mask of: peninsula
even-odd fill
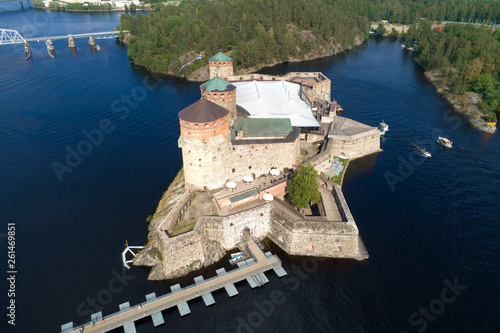
[[[233,59],[220,51],[209,59],[210,80],[200,85],[201,99],[179,112],[180,134],[178,145],[182,149],[183,167],[167,190],[150,222],[148,240],[145,247],[133,260],[134,265],[153,266],[148,279],[156,280],[176,278],[217,262],[229,251],[238,247],[244,239],[253,238],[257,240],[267,238],[291,255],[354,259],[361,260],[369,258],[340,186],[330,180],[335,174],[332,165],[338,165],[338,159],[355,159],[380,151],[380,135],[377,129],[338,115],[342,110],[335,100],[330,100],[331,84],[329,79],[319,72],[299,72],[278,76],[254,74],[233,75]],[[289,182],[294,178],[301,164],[310,166],[318,176],[314,178],[321,197],[312,209],[298,210],[290,202],[287,194]]]
[[[496,131],[497,114],[500,110],[500,83],[498,74],[500,70],[500,33],[490,26],[479,26],[449,23],[444,26],[432,26],[429,21],[424,20],[417,25],[410,25],[404,36],[406,46],[415,49],[415,61],[425,69],[425,77],[435,86],[438,93],[451,105],[454,110],[464,116],[472,126],[484,132],[492,134]]]

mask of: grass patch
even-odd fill
[[[196,220],[192,220],[192,221],[177,224],[173,231],[171,232],[171,236],[173,237],[179,235],[193,230],[196,223]]]
[[[163,258],[161,252],[157,252],[157,258],[161,261],[163,261]]]
[[[348,159],[343,159],[339,158],[339,162],[343,165],[344,168],[342,170],[339,174],[339,175],[332,177],[330,180],[340,186],[342,185],[343,176],[347,168],[349,161]]]

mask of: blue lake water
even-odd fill
[[[262,71],[277,74],[289,71],[320,71],[332,80],[332,96],[345,108],[344,116],[375,126],[384,119],[391,129],[382,143],[383,153],[351,162],[342,188],[370,255],[369,261],[317,260],[288,256],[271,245],[272,251],[279,254],[289,275],[281,279],[268,272],[270,283],[253,291],[245,282],[237,285],[240,295],[230,299],[223,290],[214,294],[216,304],[206,309],[201,299],[190,303],[192,313],[182,319],[175,308],[163,312],[168,327],[154,329],[150,319],[136,323],[140,332],[419,332],[498,332],[500,327],[500,261],[499,257],[500,135],[486,135],[470,127],[466,121],[453,114],[412,60],[410,53],[401,50],[397,41],[372,38],[359,47],[337,56],[307,62],[280,65]],[[21,45],[0,46],[0,242],[5,272],[7,248],[5,236],[8,222],[16,224],[16,327],[7,324],[7,280],[2,285],[0,332],[59,332],[61,324],[71,321],[82,324],[95,307],[102,306],[104,315],[117,311],[119,303],[139,304],[147,293],[167,294],[172,283],[192,284],[192,276],[177,281],[147,282],[148,268],[122,269],[121,256],[125,243],[142,246],[147,236],[146,216],[153,214],[161,196],[182,165],[181,152],[176,143],[179,133],[177,112],[199,99],[199,84],[175,78],[152,78],[143,70],[132,67],[125,48],[113,40],[98,41],[102,51],[91,51],[85,39],[78,39],[76,55],[69,51],[66,40],[55,40],[56,58],[49,57],[43,42],[31,44],[34,58],[26,62]],[[111,30],[118,25],[118,14],[84,14],[18,10],[19,2],[0,3],[0,28],[15,29],[30,37]],[[59,179],[53,170],[54,161],[65,165],[68,151],[87,149],[81,160],[75,158]],[[90,147],[81,143],[104,123],[107,132]],[[424,145],[434,156],[426,161],[416,154],[409,141]],[[456,148],[446,151],[436,144],[437,134],[453,139]],[[281,291],[284,302],[269,307],[272,291]],[[202,271],[205,277],[215,275],[215,267],[227,266],[226,261]],[[111,281],[119,281],[119,291],[108,293]]]

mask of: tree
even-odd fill
[[[472,79],[480,74],[483,68],[483,62],[478,58],[474,58],[467,66],[464,75],[464,80],[469,83]]]
[[[377,28],[375,32],[377,36],[382,36],[387,32],[383,24],[381,23],[380,23]]]
[[[299,209],[309,207],[309,202],[316,203],[320,198],[320,194],[318,189],[318,185],[316,180],[317,172],[312,165],[305,165],[301,164],[298,168],[298,172],[294,176],[289,182],[288,187],[288,192],[290,195],[292,203]]]

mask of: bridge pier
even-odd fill
[[[24,6],[22,0],[19,0],[19,2],[21,6],[21,8],[23,8],[24,10]]]
[[[25,41],[23,44],[25,53],[26,55],[26,60],[30,59],[31,57],[31,49],[29,43]]]
[[[89,36],[88,39],[89,44],[91,47],[95,47],[96,45],[94,38],[91,36]]]
[[[76,48],[75,42],[73,37],[69,37],[68,40],[69,49],[70,48]]]

